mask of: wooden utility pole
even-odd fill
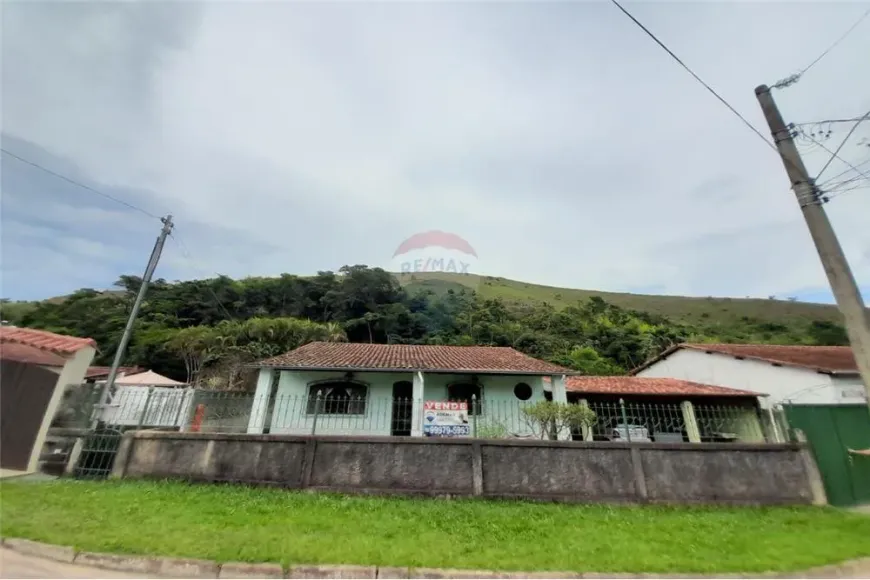
[[[838,306],[845,320],[845,325],[857,366],[863,381],[868,402],[870,406],[870,320],[855,279],[822,204],[821,193],[808,173],[791,135],[791,130],[786,126],[767,85],[756,87],[755,92],[782,160],[820,258]]]

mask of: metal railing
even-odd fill
[[[257,396],[251,393],[162,388],[121,387],[107,406],[93,409],[92,414],[73,412],[68,416],[87,417],[101,426],[121,431],[132,428],[161,429],[201,432],[366,435],[410,435],[422,422],[422,401],[384,397]],[[770,442],[785,439],[787,427],[772,424],[780,418],[750,405],[715,405],[675,403],[650,403],[630,401],[606,402],[584,400],[579,403],[589,409],[580,419],[568,417],[557,431],[576,440],[602,441],[669,442],[689,441],[710,442]],[[468,436],[482,438],[540,438],[553,436],[554,429],[547,429],[538,402],[485,398],[479,401],[473,397],[465,414]],[[93,397],[80,396],[78,400],[90,405]]]

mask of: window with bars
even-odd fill
[[[310,385],[307,403],[307,414],[348,415],[365,415],[368,390],[365,385],[344,381],[335,382],[321,383]]]

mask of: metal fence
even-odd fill
[[[75,465],[71,472],[78,477],[103,477],[109,474],[122,433],[130,429],[155,429],[211,433],[246,433],[407,436],[412,435],[415,414],[422,414],[423,402],[404,399],[369,397],[316,397],[294,396],[259,397],[249,393],[223,392],[189,389],[119,387],[108,404],[98,405],[100,386],[87,385],[64,399],[64,405],[52,426],[86,428],[87,436],[81,437],[77,448],[67,451]],[[632,401],[575,403],[589,408],[582,415],[583,421],[560,423],[541,411],[541,405],[559,409],[551,403],[498,399],[471,399],[464,417],[468,427],[460,431],[476,438],[552,438],[594,441],[673,442],[775,442],[785,440],[788,427],[780,422],[783,416],[751,406],[649,403]]]
[[[295,396],[258,397],[250,393],[222,392],[186,389],[128,387],[119,389],[110,403],[94,410],[91,416],[101,426],[122,431],[130,428],[165,429],[200,432],[306,434],[410,435],[415,413],[422,413],[422,401],[384,397],[317,397]],[[581,423],[565,423],[575,439],[603,441],[620,440],[670,442],[698,439],[702,442],[722,442],[726,441],[759,442],[784,440],[784,430],[769,413],[754,406],[690,404],[688,410],[685,403],[650,403],[630,401],[608,402],[584,402],[590,411]],[[471,399],[466,416],[470,436],[482,438],[527,438],[548,436],[541,428],[541,413],[532,411],[541,403],[502,399]]]

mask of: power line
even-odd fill
[[[853,25],[832,44],[826,49],[814,60],[800,71],[775,83],[771,88],[784,88],[792,85],[800,80],[804,74],[808,71],[820,61],[829,53],[852,33],[861,23],[865,19],[870,15],[870,9],[868,9]]]
[[[200,273],[210,277],[211,275],[196,266],[194,261],[183,241],[177,237],[177,231],[170,232],[170,237],[177,243],[183,255]],[[206,284],[205,286],[216,302],[217,304],[230,321],[234,318],[211,287],[210,285]],[[213,273],[216,274],[220,277],[219,273]]]
[[[102,192],[91,187],[54,171],[34,162],[19,156],[5,149],[0,148],[3,154],[7,155],[21,162],[31,166],[51,175],[83,189],[142,213],[152,218],[160,220],[162,218],[139,207],[110,195]]]
[[[864,120],[870,115],[870,111],[862,117],[862,118],[855,122],[854,126],[852,128],[840,144],[836,151],[832,153],[832,155],[824,166],[818,174],[815,179],[817,180],[825,170],[829,167],[831,163],[835,158],[839,158],[838,154],[845,144],[861,123]]]
[[[856,122],[868,119],[870,117],[870,113],[857,117],[842,119],[830,119],[815,121],[800,123],[790,123],[791,126],[796,127],[802,127],[814,125],[821,125],[839,123],[843,123]]]
[[[860,184],[843,190],[837,191],[827,197],[828,201],[853,191],[860,189],[866,188],[870,188],[870,184],[862,185]]]
[[[838,153],[840,148],[836,152],[832,151],[823,144],[819,142],[812,137],[808,137],[813,141],[818,144],[821,148],[831,154],[831,161],[835,158],[839,160],[843,163],[847,165],[853,170],[865,178],[870,179],[870,176],[868,176],[860,170],[853,164],[840,157]]]
[[[753,125],[726,100],[721,96],[709,85],[704,81],[653,33],[627,10],[616,0],[610,1],[625,15],[630,19],[665,51],[681,66],[690,74],[705,88],[724,105],[736,116],[754,133],[760,138],[773,150],[777,151],[776,146],[768,140],[766,136]]]
[[[857,168],[861,167],[870,163],[870,158],[868,158],[843,171],[832,177],[827,179],[818,186],[825,187],[837,179],[843,176],[851,171],[857,170]]]
[[[830,52],[844,40],[860,25],[862,21],[870,15],[870,9],[868,9],[849,29],[825,50],[814,60],[802,70],[800,71],[799,75],[801,76],[809,70],[825,57]]]

